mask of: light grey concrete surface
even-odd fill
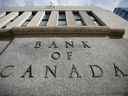
[[[2,52],[0,56],[0,96],[128,96],[128,76],[125,74],[128,74],[128,40],[122,39],[114,39],[82,38],[77,38],[72,38],[16,38],[10,43],[7,41],[0,41],[0,52]],[[48,66],[54,73],[56,65],[56,79],[48,69],[47,74],[48,78],[45,78],[46,74],[46,66]],[[71,48],[71,46],[67,45],[70,48],[65,48],[67,43],[64,42],[74,43],[74,48]],[[55,53],[53,57],[58,58],[60,59],[55,60],[52,58],[53,52],[59,52],[60,56],[56,55]],[[42,42],[38,46],[35,47],[37,41]],[[30,71],[32,72],[32,78],[29,79]],[[94,75],[99,75],[99,77],[92,77],[94,71]],[[26,70],[27,72],[24,78],[20,77],[25,74]],[[70,55],[68,59],[67,56],[68,51]],[[6,44],[10,44],[5,50],[3,49],[8,46]],[[72,71],[72,78],[68,78],[70,77]],[[3,77],[8,74],[10,76]],[[84,41],[84,48],[82,41]],[[81,78],[77,75],[80,74]],[[91,68],[93,66],[93,70],[93,72]],[[100,73],[102,69],[103,73]],[[95,68],[93,65],[96,65]]]

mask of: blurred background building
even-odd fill
[[[114,13],[120,16],[126,20],[128,21],[128,8],[115,8],[114,11]]]
[[[114,10],[113,12],[123,18],[128,21],[128,0],[122,0]]]

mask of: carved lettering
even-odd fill
[[[68,52],[67,53],[67,60],[71,60],[72,52],[70,51]]]
[[[96,65],[89,65],[92,73],[92,77],[95,78],[99,78],[103,76],[103,70],[100,66]],[[97,74],[96,75],[96,71],[99,71],[97,73],[99,72],[99,74]],[[96,69],[97,69],[98,70],[96,70]]]
[[[52,41],[51,45],[47,48],[58,48],[58,46],[57,46],[55,41]]]
[[[83,45],[84,48],[90,48],[92,47],[88,45],[88,41],[81,41]]]
[[[36,41],[36,43],[34,47],[35,48],[40,48],[41,46],[41,41]]]
[[[62,55],[58,52],[54,52],[51,54],[51,58],[54,60],[58,60],[61,56]]]
[[[68,48],[74,48],[74,42],[72,41],[65,41],[65,47]]]
[[[76,78],[81,78],[81,76],[78,71],[74,64],[73,63],[72,67],[69,77],[70,78],[74,78],[76,74]]]
[[[112,65],[114,65],[115,77],[122,77],[120,76],[125,77],[127,77],[128,75],[128,74],[125,74],[119,67],[114,64]],[[119,73],[120,73],[120,74],[119,75]]]
[[[0,77],[2,78],[6,78],[10,76],[10,74],[11,76],[13,72],[6,74],[5,73],[11,68],[12,69],[16,66],[12,65],[7,65],[9,66],[5,66],[0,72]]]
[[[21,78],[25,78],[26,74],[28,73],[29,74],[29,78],[33,78],[34,76],[32,74],[32,65],[30,65],[25,72],[21,77]]]
[[[56,65],[52,66],[55,68],[53,69],[52,69],[47,65],[46,65],[45,78],[48,78],[48,72],[50,72],[53,76],[54,77],[56,78],[56,72],[57,66]]]

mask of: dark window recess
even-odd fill
[[[45,14],[40,24],[40,26],[47,26],[48,21],[51,13],[51,11],[45,11]]]
[[[31,16],[22,24],[22,27],[26,27],[28,23],[32,20],[32,18],[36,15],[37,11],[33,11]]]
[[[73,11],[73,14],[75,18],[76,24],[76,25],[81,26],[86,25],[82,19],[82,18],[79,13],[78,11]]]
[[[6,15],[7,15],[12,12],[10,11],[6,11]]]
[[[59,26],[66,26],[67,25],[65,12],[63,11],[59,11],[59,12],[58,25]]]
[[[86,12],[94,22],[95,24],[101,26],[105,26],[105,23],[97,16],[91,11],[88,11]]]
[[[25,12],[23,11],[19,11],[19,16],[23,14]]]

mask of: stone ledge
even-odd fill
[[[19,28],[5,29],[1,29],[0,32],[0,37],[8,37],[12,35],[22,37],[41,37],[39,36],[44,37],[102,37],[117,38],[117,39],[122,38],[124,34],[124,30],[122,29],[115,29],[109,28],[105,26],[101,26],[99,27],[31,27]]]

